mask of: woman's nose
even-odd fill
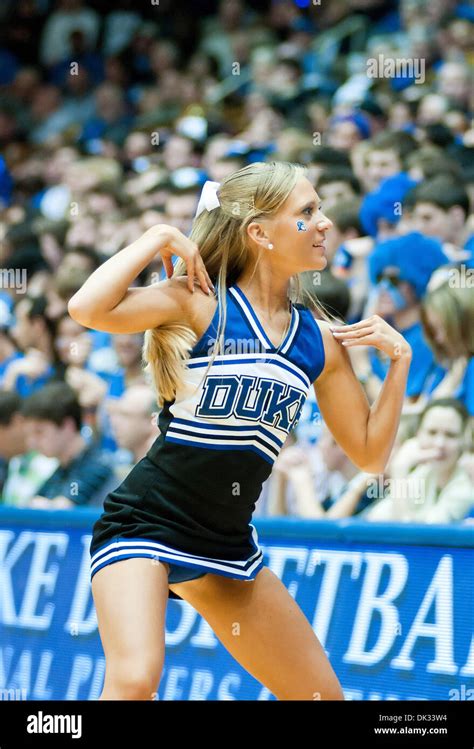
[[[333,224],[331,220],[326,216],[323,214],[324,215],[320,215],[316,222],[316,226],[319,231],[326,231],[332,228]]]

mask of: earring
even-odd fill
[[[272,243],[269,243],[268,245],[268,249],[272,250],[274,247]]]

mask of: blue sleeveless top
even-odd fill
[[[185,380],[173,401],[166,401],[159,417],[160,434],[147,455],[177,480],[183,481],[183,467],[210,487],[212,494],[230,498],[230,479],[239,484],[241,495],[249,504],[255,501],[285,440],[297,423],[310,388],[323,369],[325,359],[322,335],[310,309],[299,303],[291,303],[291,321],[287,333],[278,348],[272,344],[245,294],[236,283],[226,289],[227,315],[222,356],[218,354],[206,375],[206,370],[211,359],[219,321],[219,302],[207,330],[191,350]]]

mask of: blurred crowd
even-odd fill
[[[113,335],[83,327],[68,316],[67,302],[101,263],[156,223],[168,223],[188,235],[204,180],[217,180],[253,161],[285,160],[304,164],[334,226],[328,234],[326,270],[301,274],[302,285],[337,319],[351,323],[375,313],[387,319],[412,344],[413,356],[399,432],[386,472],[380,477],[359,472],[339,447],[321,419],[312,388],[296,429],[288,438],[257,503],[256,514],[432,523],[470,522],[474,517],[473,417],[474,413],[474,166],[472,5],[454,0],[288,0],[211,0],[140,2],[133,0],[3,0],[0,9],[0,239],[2,251],[0,304],[0,501],[7,506],[38,508],[98,507],[159,436],[157,400],[141,366],[143,334]],[[390,363],[374,349],[350,349],[353,368],[371,403],[376,399]],[[146,286],[166,277],[159,255],[135,281]]]

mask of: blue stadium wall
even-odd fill
[[[267,564],[284,583],[314,627],[341,682],[347,699],[362,700],[474,700],[473,581],[474,527],[459,525],[437,527],[360,522],[356,520],[320,521],[279,518],[254,520]],[[91,529],[100,511],[81,508],[71,511],[18,510],[0,506],[0,699],[53,700],[96,700],[102,689],[105,665],[90,588],[89,553]],[[275,698],[241,668],[219,642],[208,625],[186,602],[169,600],[166,621],[166,660],[157,700],[263,700]]]

